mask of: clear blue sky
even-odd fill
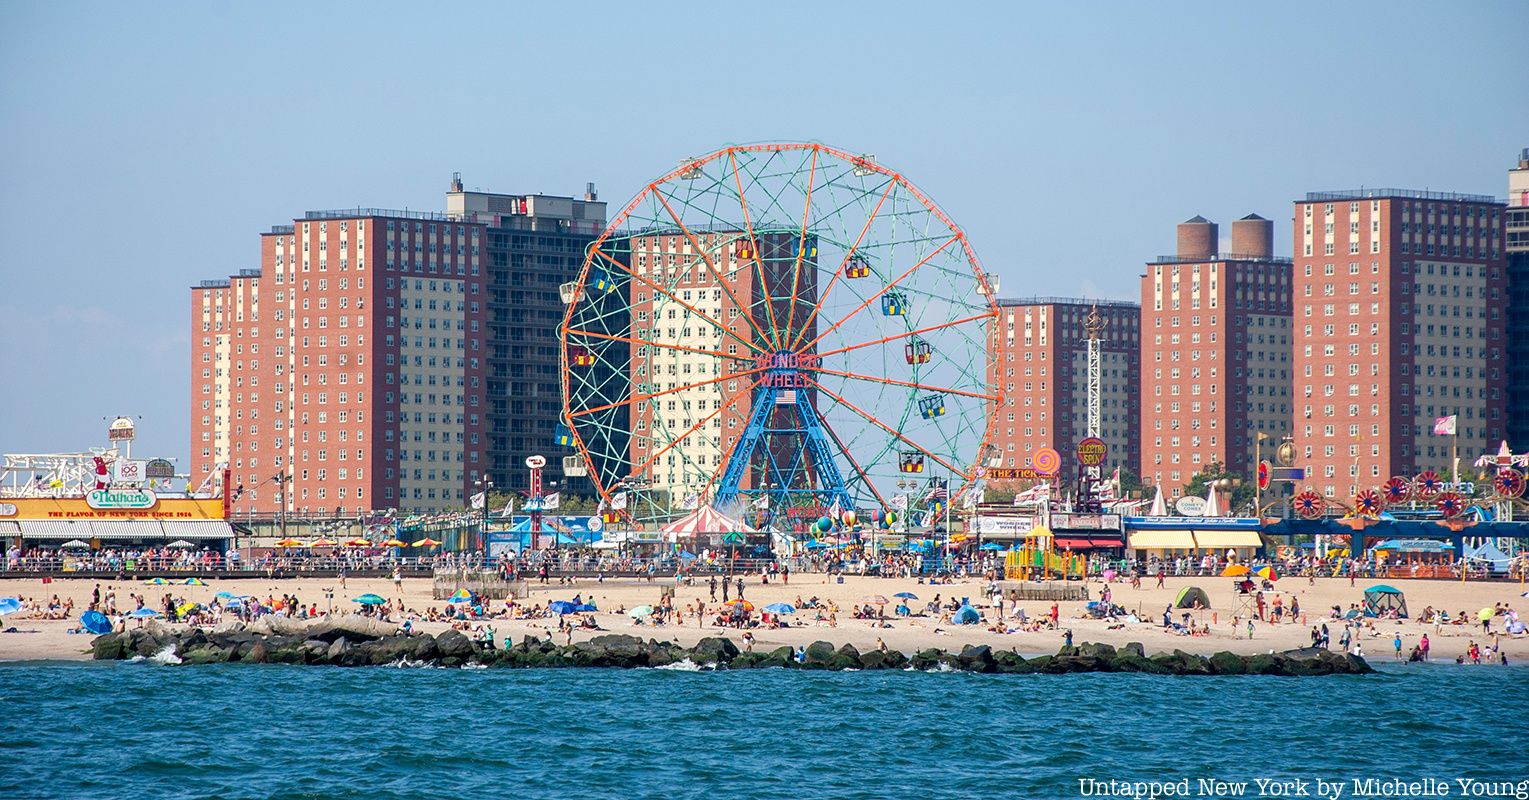
[[[1504,195],[1512,157],[1529,142],[1528,2],[1038,3],[817,3],[126,3],[8,2],[0,5],[0,452],[48,452],[102,444],[106,415],[141,415],[139,453],[188,454],[190,284],[257,265],[257,232],[311,209],[360,205],[439,210],[450,174],[460,169],[470,189],[577,194],[590,179],[616,205],[683,157],[733,142],[808,138],[875,155],[919,184],[964,227],[1005,293],[1134,297],[1143,260],[1173,249],[1173,224],[1198,213],[1224,224],[1251,211],[1276,220],[1279,253],[1289,254],[1291,201],[1309,190],[1393,186]]]

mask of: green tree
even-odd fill
[[[1120,469],[1120,496],[1123,498],[1128,498],[1140,496],[1142,492],[1142,481],[1135,471],[1123,466]]]
[[[1244,476],[1228,471],[1220,461],[1208,464],[1199,472],[1192,476],[1189,482],[1183,486],[1184,494],[1202,497],[1207,496],[1209,484],[1214,481],[1229,479],[1234,485],[1230,492],[1230,501],[1222,510],[1229,508],[1233,514],[1251,513],[1256,489],[1250,480],[1245,480]],[[1218,497],[1227,504],[1228,491],[1218,489]]]

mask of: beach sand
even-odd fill
[[[1140,608],[1143,621],[1110,631],[1106,621],[1083,618],[1084,602],[1059,602],[1061,629],[1072,629],[1075,644],[1087,641],[1117,645],[1140,641],[1149,653],[1176,649],[1205,654],[1223,650],[1246,654],[1308,646],[1311,626],[1327,621],[1335,650],[1343,625],[1326,620],[1329,607],[1362,602],[1362,588],[1378,581],[1318,578],[1313,586],[1304,578],[1283,579],[1276,584],[1287,608],[1298,597],[1306,624],[1257,623],[1249,640],[1244,620],[1233,629],[1233,590],[1228,579],[1169,578],[1162,589],[1154,588],[1155,578],[1144,578],[1142,590],[1120,583],[1111,585],[1114,602],[1133,612]],[[756,606],[816,597],[839,604],[838,627],[812,622],[812,611],[797,613],[801,626],[778,630],[754,629],[756,651],[823,640],[868,649],[881,637],[890,648],[909,653],[932,647],[955,651],[965,644],[986,644],[1028,655],[1054,652],[1063,642],[1062,630],[997,634],[976,625],[941,625],[933,618],[892,619],[892,627],[879,629],[851,617],[851,607],[870,593],[889,597],[904,590],[916,594],[915,611],[938,593],[942,601],[965,596],[992,618],[979,581],[929,586],[910,579],[845,576],[844,583],[828,582],[822,574],[793,574],[787,586],[776,580],[762,586],[758,575],[745,576],[745,597]],[[45,599],[55,594],[75,599],[75,618],[50,622],[12,614],[3,625],[19,632],[0,634],[0,660],[87,659],[92,636],[67,633],[87,604],[97,580],[58,578],[48,585],[34,579],[0,579],[0,595]],[[659,603],[661,587],[673,581],[628,579],[599,582],[589,578],[570,586],[533,584],[529,605],[570,598],[577,592],[603,609],[595,617],[604,631],[675,640],[688,646],[704,636],[725,635],[739,643],[741,630],[698,626],[691,617],[683,627],[639,625],[612,609]],[[398,595],[390,579],[348,579],[343,590],[335,578],[279,579],[211,579],[205,587],[100,581],[103,592],[115,585],[118,607],[131,607],[128,592],[143,594],[152,608],[166,591],[192,602],[209,602],[218,591],[265,596],[293,594],[304,604],[316,602],[324,609],[324,588],[334,588],[336,611],[355,608],[349,599],[370,591],[394,601]],[[1475,618],[1477,610],[1502,602],[1525,614],[1529,607],[1520,583],[1395,580],[1387,582],[1406,593],[1408,608],[1415,615],[1428,605]],[[1363,638],[1364,654],[1373,660],[1394,658],[1392,638],[1399,631],[1407,651],[1427,632],[1431,640],[1433,660],[1451,660],[1473,641],[1486,645],[1479,623],[1455,626],[1375,620],[1376,635]],[[1161,627],[1162,612],[1182,587],[1194,585],[1205,589],[1214,608],[1198,614],[1213,629],[1210,636],[1193,637],[1170,634]],[[491,621],[500,641],[551,635],[562,645],[555,619]],[[420,611],[445,604],[430,597],[430,578],[405,578],[402,598],[406,607]],[[713,608],[705,582],[698,578],[694,586],[679,586],[674,601],[679,609],[702,598]],[[1499,639],[1511,662],[1529,659],[1529,638],[1503,635]],[[1048,614],[1051,602],[1033,601],[1019,603],[1032,618]],[[417,627],[434,633],[447,625],[424,623]],[[1103,583],[1089,584],[1090,597],[1098,598]],[[575,642],[601,633],[576,631]],[[1499,617],[1493,629],[1500,633],[1505,625]]]

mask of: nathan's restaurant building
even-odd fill
[[[0,499],[0,540],[24,547],[61,548],[162,547],[166,546],[225,549],[235,534],[226,519],[224,499],[159,494],[147,488],[95,489],[81,496],[51,497],[12,497]]]

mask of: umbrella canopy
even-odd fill
[[[199,578],[192,577],[185,579],[182,583],[183,585],[196,586],[207,586],[206,582]]]
[[[787,603],[779,602],[766,605],[763,610],[775,614],[795,614],[796,610],[793,606]]]
[[[195,546],[192,542],[185,540],[178,540],[171,542],[166,546],[170,548],[187,549],[195,548]]]
[[[65,549],[88,549],[90,546],[88,542],[76,539],[66,542],[60,546]]]
[[[140,619],[155,618],[160,616],[159,612],[148,608],[139,608],[127,614],[128,617]]]
[[[861,603],[880,605],[884,605],[890,602],[885,596],[877,594],[871,594],[862,598]]]
[[[305,544],[297,539],[288,537],[280,540],[275,543],[275,546],[285,548],[301,547]]]
[[[335,541],[322,537],[308,544],[309,547],[318,548],[335,547],[338,543]]]
[[[465,589],[459,589],[447,598],[447,602],[456,603],[466,603],[473,601],[473,594]]]
[[[1255,571],[1255,574],[1266,580],[1273,581],[1278,581],[1278,576],[1271,566],[1266,565],[1261,567]]]
[[[1492,608],[1483,608],[1478,611],[1477,617],[1479,621],[1485,621],[1493,618],[1496,614],[1496,609]]]
[[[89,632],[100,635],[110,633],[113,627],[111,621],[102,613],[92,610],[87,610],[81,616],[80,621],[82,627]]]
[[[411,547],[434,547],[440,545],[441,542],[433,539],[427,536],[427,537],[415,541],[410,544]]]
[[[10,597],[0,598],[0,616],[16,613],[21,610],[22,604],[18,598]]]
[[[345,546],[350,547],[368,547],[372,546],[372,541],[359,537],[345,542]]]
[[[755,610],[755,606],[751,602],[740,599],[734,599],[720,604],[721,606],[728,607],[740,607],[746,612],[751,612]]]
[[[992,542],[987,542],[982,545],[980,549],[984,551],[997,551],[1005,549],[1002,545]]]
[[[641,618],[652,614],[654,610],[652,606],[644,604],[634,607],[628,612],[628,616],[635,618]]]
[[[152,579],[146,580],[145,583],[151,585],[166,585],[169,583],[163,578],[157,577]]]
[[[573,613],[578,609],[578,605],[570,601],[553,601],[547,605],[550,611],[557,614],[562,615]]]
[[[380,596],[373,593],[367,593],[353,599],[353,602],[369,606],[384,605],[387,601]]]
[[[380,546],[385,547],[406,547],[408,544],[396,538],[392,538],[379,543]]]
[[[235,599],[239,596],[227,591],[220,591],[213,596],[218,599],[228,600]]]
[[[1239,577],[1248,574],[1250,570],[1247,566],[1239,564],[1233,564],[1228,566],[1220,573],[1221,577]]]
[[[899,592],[893,595],[894,597],[911,600],[917,600],[918,598],[914,593],[905,591],[903,592]]]

